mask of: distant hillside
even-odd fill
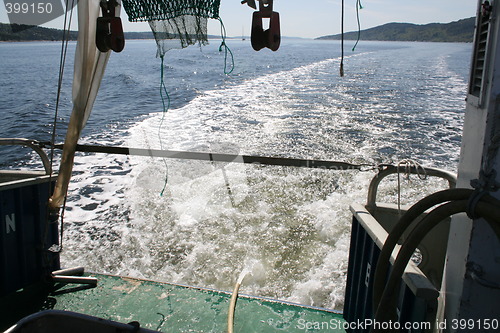
[[[62,30],[35,26],[12,24],[8,24],[0,23],[0,41],[57,41],[62,39],[63,34]],[[151,31],[148,32],[125,32],[125,39],[155,39]],[[78,33],[75,31],[70,31],[70,40],[76,40]]]
[[[445,24],[435,23],[420,25],[405,23],[390,23],[361,31],[361,40],[395,41],[449,42],[472,42],[473,38],[475,23],[475,17],[465,19]],[[357,39],[358,31],[350,32],[344,34],[345,40],[353,40]],[[331,35],[316,38],[319,39],[326,39],[341,40],[341,34]]]
[[[62,39],[63,34],[62,30],[36,26],[0,23],[0,41],[58,41]],[[143,32],[125,32],[124,35],[126,40],[139,39],[154,39],[154,34],[150,31]],[[77,31],[70,31],[70,40],[76,40],[78,35]],[[208,38],[220,38],[220,36],[207,35]]]
[[[0,41],[52,41],[61,40],[63,35],[63,31],[62,30],[33,26],[13,24],[8,24],[0,23]],[[70,34],[70,39],[76,40],[77,33],[73,31]]]
[[[368,40],[393,41],[419,41],[442,42],[472,42],[475,23],[475,18],[469,18],[445,24],[435,23],[423,25],[419,25],[406,23],[390,23],[361,31],[361,40]],[[63,35],[62,30],[33,26],[0,23],[0,41],[52,41],[61,40]],[[125,39],[154,39],[152,32],[125,32]],[[344,38],[348,40],[353,40],[357,39],[358,31],[344,33]],[[340,40],[341,34],[318,37],[317,39],[327,39]],[[77,32],[73,30],[70,34],[70,40],[76,40],[77,36]],[[210,38],[220,38],[220,36],[207,36]]]

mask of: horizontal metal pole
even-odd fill
[[[56,276],[57,275],[68,276],[72,276],[79,275],[80,276],[84,274],[84,267],[72,267],[74,268],[70,268],[58,270],[52,272],[52,275]]]
[[[334,170],[366,170],[372,168],[372,165],[364,164],[355,164],[344,162],[321,160],[304,159],[273,157],[257,156],[233,154],[198,152],[177,151],[171,150],[162,150],[122,147],[114,147],[95,145],[77,145],[76,150],[80,152],[86,152],[141,156],[181,159],[196,160],[217,162],[253,164],[264,165],[287,166],[307,168],[316,168]],[[57,144],[53,146],[59,149],[63,149],[63,144]]]
[[[98,282],[97,278],[91,277],[70,276],[57,275],[53,275],[52,277],[52,281],[58,283],[66,283],[83,284],[87,285],[96,286]]]

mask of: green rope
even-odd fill
[[[360,20],[359,14],[359,10],[363,8],[361,4],[361,0],[357,0],[356,8],[356,12],[358,29],[358,33],[356,42],[352,49],[352,51],[355,51],[355,49],[359,42],[361,33]]]
[[[170,97],[166,88],[164,80],[164,55],[161,55],[161,66],[160,77],[161,75],[160,84],[160,94],[162,103],[163,111],[162,117],[159,125],[158,134],[160,145],[161,150],[163,150],[163,144],[162,140],[161,131],[165,117],[167,112],[170,107]],[[163,187],[160,196],[162,196],[166,188],[168,181],[168,167],[167,162],[165,157],[163,159],[165,166],[165,179]],[[166,102],[165,100],[166,97]]]
[[[219,52],[223,52],[222,51],[224,47],[225,56],[224,61],[224,74],[228,75],[232,73],[233,72],[235,67],[234,60],[234,56],[232,52],[225,42],[227,37],[227,33],[225,27],[221,18],[219,17],[218,19],[221,25],[221,35],[222,41],[220,46],[219,47]],[[231,60],[231,68],[229,71],[227,70],[228,58],[228,53],[229,53]]]

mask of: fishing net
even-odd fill
[[[141,21],[162,20],[167,20],[181,16],[187,15],[200,17],[217,19],[219,15],[220,0],[123,0],[123,6],[129,17],[129,20],[133,22]]]
[[[219,14],[220,0],[123,0],[123,6],[131,22],[148,21],[153,32],[158,48],[157,56],[162,57],[169,50],[175,48],[183,48],[198,43],[202,45],[208,44],[207,31],[207,22],[208,18],[219,19]]]

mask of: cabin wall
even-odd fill
[[[497,304],[500,297],[500,289],[486,283],[500,281],[500,242],[488,224],[482,218],[472,221],[463,214],[453,217],[448,244],[448,254],[445,272],[443,294],[445,301],[440,320],[449,324],[446,331],[451,332],[459,331],[451,323],[463,320],[475,323],[476,327],[469,327],[470,331],[481,331],[481,327],[477,326],[490,320],[500,318],[500,309]],[[480,171],[493,167],[496,172],[496,181],[500,182],[500,159],[499,155],[500,129],[500,78],[498,72],[500,68],[499,30],[500,26],[500,1],[490,1],[493,9],[488,18],[487,36],[483,35],[486,50],[483,80],[480,97],[469,94],[467,100],[457,187],[471,188],[471,180],[480,178]],[[474,50],[480,48],[480,37],[476,34]],[[482,22],[480,18],[482,1],[478,1],[478,23]],[[499,199],[499,192],[489,193]],[[473,58],[472,70],[476,59]],[[477,23],[476,30],[481,25]]]

